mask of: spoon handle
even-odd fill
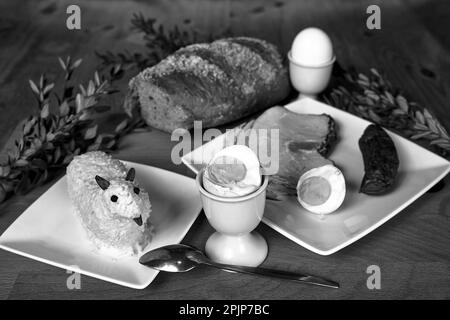
[[[287,271],[268,269],[267,268],[255,267],[240,266],[217,263],[210,261],[203,261],[202,263],[207,265],[213,267],[227,271],[242,273],[247,274],[263,276],[273,278],[289,280],[304,283],[320,286],[334,288],[339,288],[339,283],[334,281],[319,277]]]

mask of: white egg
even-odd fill
[[[299,33],[295,38],[292,45],[291,52],[292,59],[299,64],[307,66],[318,66],[326,63],[332,60],[333,56],[333,50],[332,43],[328,35],[320,29],[316,28],[306,28]]]
[[[328,214],[333,212],[339,208],[343,202],[345,197],[346,191],[345,179],[341,171],[333,165],[327,165],[309,170],[300,177],[297,187],[297,192],[298,200],[303,207],[309,211],[318,214]]]
[[[260,163],[257,156],[249,147],[242,145],[234,145],[225,148],[217,153],[212,159],[206,168],[203,174],[203,185],[206,190],[218,196],[229,197],[243,196],[255,191],[261,186],[261,178]]]

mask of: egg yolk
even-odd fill
[[[227,185],[232,183],[236,183],[244,179],[247,171],[244,163],[235,158],[226,156],[223,156],[216,159],[212,164],[208,166],[209,174],[212,179],[216,181],[220,184]]]
[[[301,199],[306,203],[312,206],[317,206],[322,204],[326,202],[330,196],[331,192],[331,186],[329,182],[324,178],[319,176],[316,176],[305,179],[305,180],[300,187],[299,194]]]

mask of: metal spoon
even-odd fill
[[[333,288],[339,288],[339,284],[333,281],[313,276],[286,271],[266,269],[267,268],[240,266],[217,263],[212,261],[205,256],[203,252],[198,249],[191,246],[179,244],[161,247],[146,253],[138,260],[142,264],[157,270],[169,272],[187,272],[200,265],[205,265],[228,271],[256,275],[289,280],[315,285]]]

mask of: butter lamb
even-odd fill
[[[152,226],[149,220],[151,209],[151,205],[148,193],[140,187],[135,178],[135,168],[127,169],[125,165],[120,161],[103,152],[95,151],[74,157],[67,169],[67,180],[69,196],[82,225],[86,231],[89,238],[101,252],[115,257],[135,255],[142,251],[151,241]]]

